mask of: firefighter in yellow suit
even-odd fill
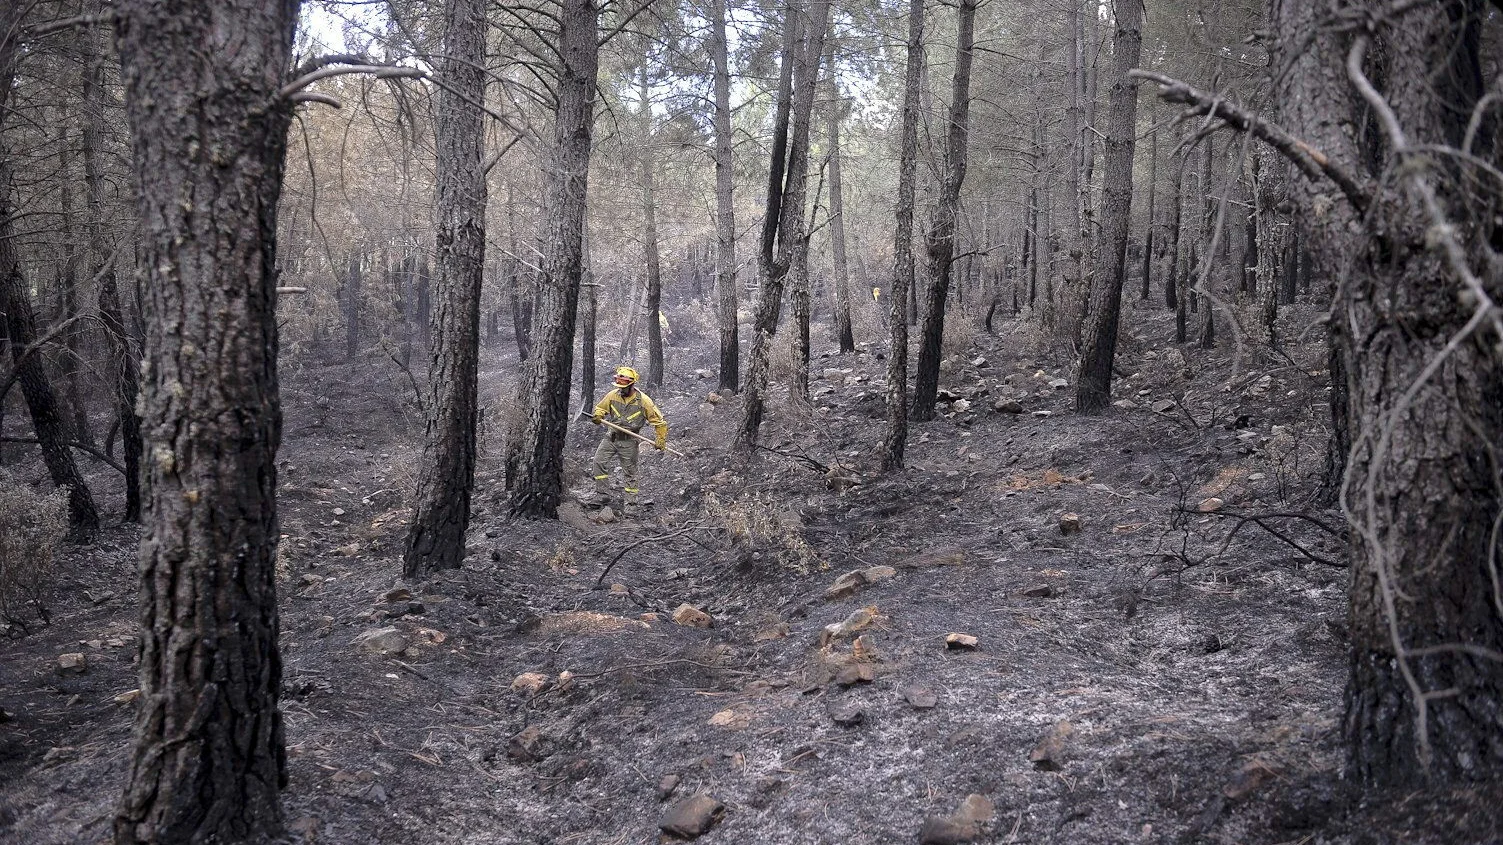
[[[639,375],[631,367],[620,367],[615,371],[614,386],[593,408],[592,421],[597,424],[607,421],[633,432],[640,432],[645,423],[652,425],[655,431],[654,447],[661,450],[666,446],[668,426],[654,402],[635,386]],[[596,498],[604,500],[609,498],[609,463],[613,457],[619,460],[624,476],[624,508],[627,513],[635,512],[638,492],[638,461],[640,440],[608,427],[594,455],[593,470]]]

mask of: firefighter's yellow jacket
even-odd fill
[[[666,443],[668,425],[653,401],[639,389],[634,389],[629,398],[623,398],[619,389],[612,389],[598,402],[593,411],[593,417],[597,420],[605,420],[634,432],[640,432],[645,423],[652,425],[657,435],[656,439],[659,446]]]

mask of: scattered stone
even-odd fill
[[[386,791],[380,783],[371,783],[366,789],[361,796],[363,799],[375,804],[385,804],[388,800],[388,796]]]
[[[851,727],[861,724],[865,717],[864,709],[860,702],[850,697],[845,697],[830,703],[829,708],[829,713],[832,720],[838,725],[846,727]]]
[[[953,412],[960,413],[970,410],[971,406],[971,402],[964,398],[958,399],[951,403],[951,409]]]
[[[116,593],[112,591],[100,591],[98,592],[85,590],[84,593],[85,598],[92,604],[97,606],[116,598]]]
[[[335,507],[332,511],[332,514],[337,517],[342,516],[346,513],[344,509],[339,507]]]
[[[1177,403],[1171,399],[1165,399],[1153,403],[1149,408],[1156,413],[1167,413],[1175,409]]]
[[[1048,381],[1048,386],[1055,389],[1063,389],[1069,386],[1068,380],[1063,378],[1056,378]]]
[[[1043,410],[1036,410],[1031,415],[1037,418],[1046,418],[1052,416],[1053,411]]]
[[[1073,726],[1067,721],[1059,721],[1029,754],[1029,759],[1039,771],[1058,771],[1062,769],[1067,744],[1074,732]]]
[[[1066,535],[1079,533],[1082,529],[1082,522],[1081,517],[1077,514],[1072,512],[1068,512],[1060,516],[1058,524],[1061,533]]]
[[[696,369],[693,374],[697,379],[704,380],[711,378],[711,374],[709,370],[705,369]]]
[[[320,585],[324,584],[324,578],[318,574],[307,573],[300,577],[301,584],[305,587]]]
[[[843,386],[846,380],[846,375],[843,370],[831,368],[823,370],[823,379],[830,382],[834,383],[838,386]]]
[[[609,592],[613,595],[629,595],[629,589],[627,585],[620,583],[613,583],[610,585]]]
[[[409,589],[405,587],[399,587],[389,591],[383,595],[382,600],[388,603],[397,603],[410,601],[414,596]]]
[[[1054,596],[1054,591],[1051,585],[1045,584],[1032,587],[1023,591],[1023,595],[1027,597],[1038,598],[1048,598]]]
[[[867,627],[875,620],[878,614],[877,608],[873,606],[867,606],[855,610],[839,623],[831,623],[823,628],[821,634],[821,646],[825,645],[836,639],[854,634]]]
[[[853,570],[840,576],[824,593],[825,600],[832,601],[846,598],[854,594],[867,583],[866,577],[863,570]]]
[[[1117,400],[1112,403],[1113,407],[1123,410],[1132,410],[1138,407],[1137,403],[1130,399],[1123,399]]]
[[[0,707],[0,724],[6,723],[12,721],[14,717],[12,714]]]
[[[849,687],[862,683],[872,683],[875,679],[875,668],[867,663],[857,663],[843,666],[835,677],[835,683],[843,687]]]
[[[655,612],[646,612],[639,615],[638,620],[648,625],[650,625],[661,620],[661,615]]]
[[[594,519],[597,523],[604,524],[610,524],[616,522],[616,515],[613,509],[608,506],[604,506],[595,514]]]
[[[671,773],[663,776],[658,783],[656,791],[658,801],[665,801],[674,794],[681,782],[681,776],[675,773]]]
[[[86,656],[82,653],[65,653],[58,656],[56,671],[60,674],[83,674],[88,668]]]
[[[933,691],[927,687],[919,684],[911,684],[901,689],[901,694],[906,702],[915,709],[922,710],[929,710],[937,706],[937,697]]]
[[[1197,507],[1197,511],[1203,513],[1209,513],[1219,511],[1224,507],[1225,503],[1223,499],[1218,497],[1212,497],[1202,500]]]
[[[978,368],[978,369],[987,367],[989,364],[988,360],[984,357],[979,356],[970,361],[971,366]]]
[[[723,401],[723,396],[717,392],[710,392],[706,397],[706,402],[712,405],[717,405]]]
[[[1263,473],[1252,473],[1247,476],[1247,480],[1255,482],[1264,480],[1268,477]]]
[[[511,691],[531,695],[539,692],[547,685],[548,677],[539,672],[527,672],[519,675],[514,679],[511,685]]]
[[[1017,414],[1021,414],[1024,410],[1022,405],[1016,399],[1010,399],[998,398],[992,405],[994,411],[1000,413]]]
[[[668,809],[658,827],[667,834],[683,839],[693,839],[709,831],[723,817],[725,806],[718,800],[702,792],[677,802]]]
[[[946,635],[946,648],[949,650],[976,650],[979,646],[979,640],[975,636],[963,633],[954,632]]]
[[[713,726],[739,729],[747,727],[751,719],[746,715],[738,712],[733,709],[726,709],[712,715],[707,723]]]
[[[385,627],[361,633],[352,640],[352,645],[357,645],[367,652],[385,656],[401,653],[411,645],[410,640],[395,627]]]
[[[703,611],[689,604],[683,603],[673,612],[672,621],[681,626],[701,628],[710,628],[713,624],[713,618]]]
[[[891,578],[896,576],[898,570],[894,567],[885,565],[878,565],[862,571],[867,583],[874,583]]]
[[[539,761],[547,757],[547,751],[544,746],[544,738],[540,729],[536,725],[528,727],[510,739],[507,749],[507,757],[515,762],[522,763],[530,763]]]

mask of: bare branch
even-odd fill
[[[1192,113],[1219,117],[1239,131],[1249,132],[1285,156],[1313,181],[1323,176],[1336,184],[1352,205],[1361,213],[1371,204],[1371,192],[1351,174],[1333,162],[1324,153],[1279,127],[1259,118],[1247,110],[1223,99],[1220,95],[1202,91],[1184,82],[1156,72],[1136,69],[1129,72],[1132,77],[1150,81],[1162,86],[1160,97],[1167,102],[1188,105]]]

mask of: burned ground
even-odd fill
[[[1166,331],[1150,319],[1120,354],[1119,407],[1108,417],[1082,419],[1069,411],[1073,373],[1049,356],[1019,354],[1027,339],[982,337],[947,360],[945,414],[913,429],[906,471],[882,478],[870,471],[883,420],[881,348],[817,359],[812,404],[774,407],[757,456],[747,461],[725,452],[739,412],[735,397],[706,401],[713,382],[695,376],[707,360],[680,353],[658,398],[685,459],[645,454],[647,513],[607,523],[571,502],[556,523],[506,520],[496,420],[488,421],[466,567],[420,584],[399,581],[399,551],[421,428],[405,379],[372,362],[285,368],[286,436],[280,455],[284,684],[291,784],[285,795],[291,842],[635,843],[656,841],[669,806],[700,792],[723,805],[703,843],[912,843],[974,793],[991,803],[975,842],[1496,842],[1499,819],[1482,792],[1366,797],[1343,781],[1340,737],[1346,582],[1338,515],[1315,504],[1325,438],[1324,348],[1290,345],[1286,357],[1242,357],[1234,347],[1194,356],[1144,339]],[[95,545],[70,548],[51,598],[52,624],[14,631],[0,647],[0,838],[36,844],[103,841],[123,776],[133,708],[134,535],[112,528]],[[488,361],[484,399],[504,397],[513,363]],[[576,484],[596,433],[584,425],[570,440]],[[684,603],[710,615],[711,628],[673,623]],[[59,674],[59,653],[86,656],[82,674]],[[1287,542],[1241,515],[1303,513],[1263,521]],[[975,648],[946,646],[952,632],[975,637]]]

